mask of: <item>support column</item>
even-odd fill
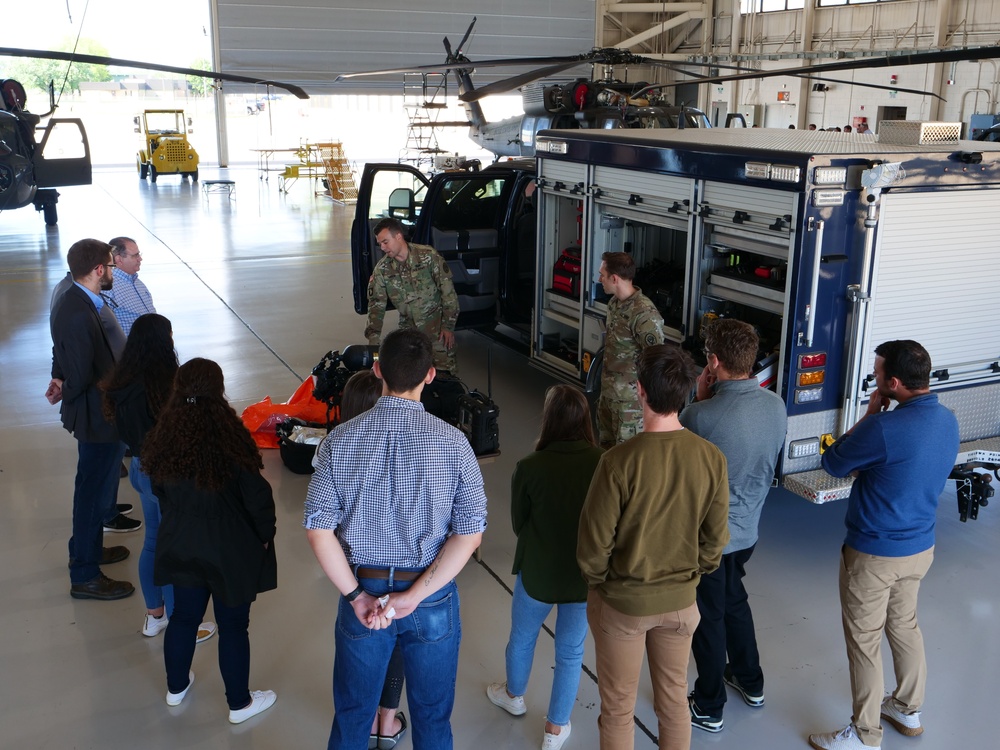
[[[225,100],[220,81],[217,85],[213,87],[213,95],[216,111],[216,133],[219,163],[220,167],[224,168],[228,167],[229,156],[228,149],[227,122]],[[221,67],[221,60],[219,35],[218,0],[210,0],[210,17],[212,32],[212,71],[219,71]]]

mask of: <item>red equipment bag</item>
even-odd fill
[[[576,298],[580,297],[580,282],[582,266],[581,257],[581,248],[574,246],[570,246],[562,251],[553,268],[553,290],[559,293]]]

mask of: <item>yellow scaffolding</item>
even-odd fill
[[[279,188],[287,193],[293,183],[301,177],[309,177],[323,180],[325,190],[316,192],[328,195],[335,201],[346,203],[355,202],[358,196],[352,168],[346,156],[341,142],[321,142],[311,143],[304,140],[295,152],[299,162],[285,165],[279,177]]]

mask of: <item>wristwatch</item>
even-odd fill
[[[351,603],[359,597],[364,591],[363,587],[359,584],[353,591],[346,595],[344,595],[345,600],[349,603]]]

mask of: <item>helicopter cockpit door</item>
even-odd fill
[[[402,223],[407,240],[413,239],[413,232],[422,207],[429,183],[428,178],[413,166],[399,164],[373,163],[365,166],[358,189],[358,197],[351,234],[352,273],[355,309],[360,315],[367,312],[367,286],[375,264],[383,255],[377,249],[372,229],[383,218],[396,218]]]
[[[88,139],[81,120],[74,118],[52,118],[47,123],[38,146],[35,150],[33,157],[36,185],[40,189],[65,186],[88,185],[92,183],[92,165]]]

